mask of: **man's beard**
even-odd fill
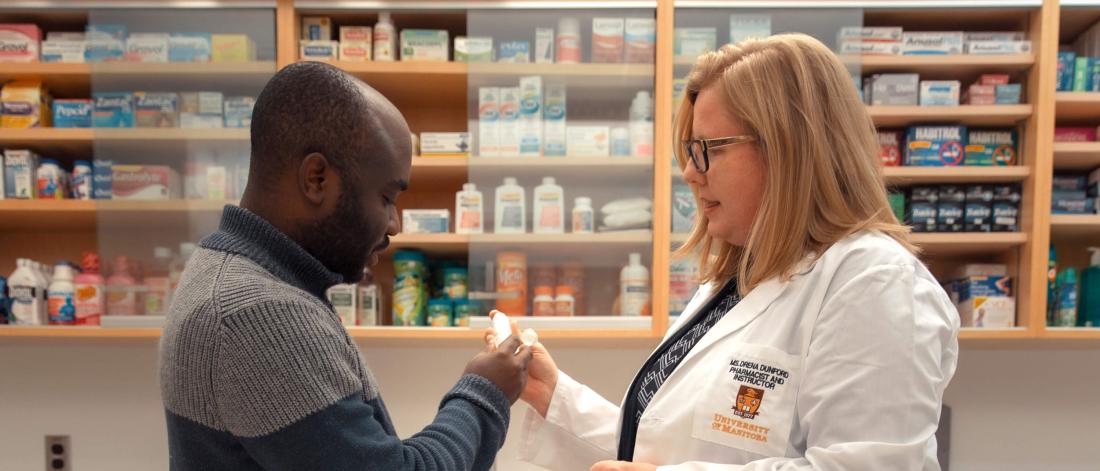
[[[345,283],[356,283],[360,281],[373,248],[369,239],[372,233],[370,221],[365,219],[353,191],[343,191],[333,214],[318,223],[299,228],[299,232],[304,248],[330,270],[342,276]]]

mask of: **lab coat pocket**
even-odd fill
[[[730,351],[713,353],[707,368],[711,379],[707,381],[695,406],[692,427],[692,438],[767,456],[785,456],[789,443],[790,430],[793,424],[795,403],[800,375],[798,357],[774,348],[760,345],[738,344]]]

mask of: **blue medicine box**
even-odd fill
[[[957,166],[962,164],[965,156],[966,126],[913,126],[907,129],[906,164],[912,166]]]
[[[1071,51],[1061,51],[1058,53],[1057,74],[1057,91],[1072,91],[1073,87],[1074,73],[1076,54]]]
[[[92,104],[91,100],[85,99],[59,99],[53,101],[52,108],[53,122],[53,126],[57,128],[87,128],[92,126]]]
[[[100,93],[93,93],[93,127],[118,128],[129,128],[134,127],[134,118],[133,97],[132,93],[118,92],[104,92]]]
[[[113,161],[109,160],[101,160],[97,159],[93,161],[93,170],[92,195],[93,199],[111,199],[112,195],[112,173]]]
[[[953,291],[959,295],[959,302],[976,297],[1006,297],[1011,296],[1012,289],[1011,278],[1006,276],[992,276],[976,275],[952,281]]]
[[[209,62],[211,58],[212,38],[210,33],[188,32],[184,33],[173,33],[169,38],[169,43],[168,58],[169,62]]]

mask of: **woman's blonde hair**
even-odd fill
[[[823,43],[803,34],[782,34],[726,46],[698,58],[689,76],[676,121],[675,155],[681,171],[690,163],[682,142],[692,138],[693,106],[701,90],[715,85],[723,94],[730,111],[756,139],[754,144],[766,165],[765,190],[745,245],[740,247],[707,235],[708,220],[700,211],[687,242],[677,252],[677,257],[698,253],[702,281],[721,281],[736,276],[741,293],[747,293],[761,282],[774,277],[790,278],[799,262],[808,255],[818,256],[833,244],[848,236],[868,229],[888,235],[916,254],[917,250],[909,241],[909,230],[898,221],[890,207],[879,161],[879,147],[874,124],[857,94],[852,78],[842,63]],[[701,207],[696,187],[696,204]]]

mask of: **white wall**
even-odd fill
[[[43,435],[70,434],[75,470],[146,470],[167,468],[167,450],[157,382],[155,344],[125,346],[16,346],[0,345],[0,471],[44,469]],[[1100,351],[964,351],[956,377],[945,401],[954,408],[951,469],[969,471],[998,470],[1096,471],[1100,465]],[[472,352],[461,349],[363,349],[382,386],[383,393],[401,435],[411,435],[431,420],[439,399],[455,380]],[[553,352],[561,367],[616,402],[648,352],[640,350],[610,350],[570,349]],[[514,438],[505,445],[498,468],[505,471],[535,469],[515,461]],[[515,407],[513,424],[519,423],[523,407]]]

